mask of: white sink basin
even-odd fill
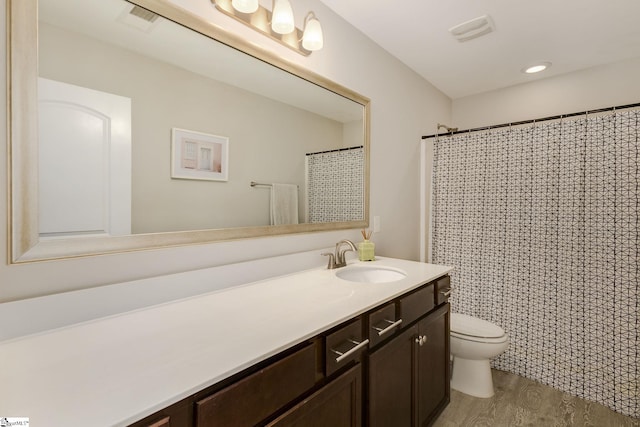
[[[404,279],[407,275],[402,270],[378,266],[353,266],[351,267],[345,267],[340,269],[335,273],[338,278],[349,281],[368,283],[379,283],[392,282]]]

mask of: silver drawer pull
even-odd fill
[[[372,327],[373,329],[377,331],[378,335],[378,336],[382,336],[387,333],[391,331],[402,323],[402,319],[400,319],[394,322],[394,321],[386,319],[383,320],[388,323],[390,324],[386,328]]]
[[[447,298],[451,295],[452,291],[452,289],[451,288],[446,291],[440,291],[441,294],[446,298]]]
[[[347,358],[364,347],[369,343],[368,339],[363,340],[362,342],[358,342],[354,340],[350,339],[348,341],[356,345],[350,349],[343,353],[332,348],[331,351],[339,356],[334,360],[338,363]]]

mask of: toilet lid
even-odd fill
[[[499,338],[505,335],[504,329],[488,321],[464,314],[456,313],[451,313],[450,322],[450,326],[451,332],[455,332],[456,334],[482,338]]]

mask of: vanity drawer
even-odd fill
[[[249,376],[210,396],[204,398],[196,402],[196,427],[215,426],[247,425],[255,425],[274,413],[287,404],[314,386],[316,382],[317,350],[320,341],[314,342],[288,356],[271,364]]]
[[[394,335],[402,325],[403,320],[396,317],[396,303],[389,303],[380,309],[369,314],[369,329],[368,333],[369,337],[369,346],[373,347],[387,338]]]
[[[416,320],[429,311],[434,307],[434,283],[432,283],[400,299],[400,316],[403,320],[403,325],[407,325]]]
[[[450,296],[451,291],[451,287],[450,276],[445,276],[438,279],[435,283],[435,295],[436,305],[442,304],[448,301]]]
[[[364,339],[362,331],[362,322],[359,317],[358,319],[342,327],[326,336],[325,341],[325,362],[326,376],[330,375],[349,363],[354,360],[359,360],[361,355],[367,348],[369,343],[369,339]]]

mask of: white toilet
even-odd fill
[[[470,316],[458,313],[452,313],[450,320],[450,346],[453,359],[453,372],[451,382],[451,388],[472,396],[486,398],[493,396],[494,392],[490,366],[490,359],[504,352],[508,346],[508,336],[502,328],[490,322]]]

